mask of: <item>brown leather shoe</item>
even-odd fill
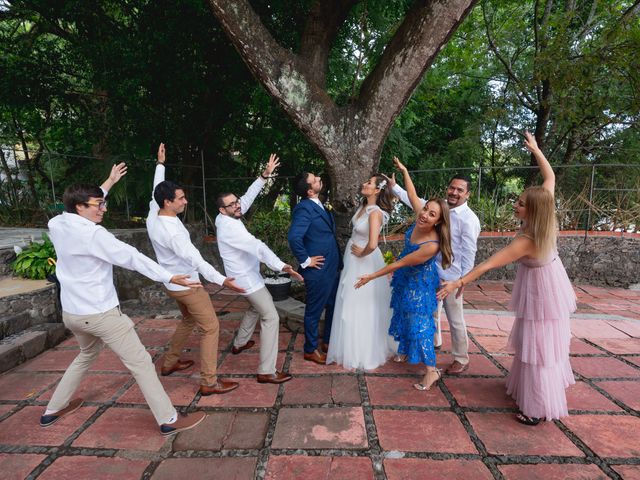
[[[166,376],[170,375],[175,372],[187,369],[194,365],[195,362],[191,360],[182,361],[178,360],[173,366],[168,368],[164,367],[161,368],[161,375]]]
[[[468,370],[469,366],[469,364],[462,364],[456,360],[446,369],[446,374],[451,375],[455,375],[463,373],[464,371]]]
[[[199,391],[202,396],[208,396],[214,394],[224,394],[236,389],[239,385],[239,383],[230,381],[228,382],[222,380],[218,380],[216,383],[210,386],[205,385],[201,385]]]
[[[196,412],[189,415],[179,416],[177,420],[173,423],[169,424],[164,424],[160,425],[160,431],[163,436],[168,436],[173,435],[182,431],[188,430],[196,426],[200,423],[206,418],[207,414],[203,412]]]
[[[313,362],[321,365],[325,365],[326,363],[326,355],[322,353],[317,350],[313,350],[315,351],[311,353],[304,353],[304,360]]]
[[[257,383],[265,383],[278,384],[286,382],[292,379],[292,376],[283,372],[276,371],[274,374],[257,374]]]
[[[240,353],[245,350],[249,349],[255,345],[255,341],[251,340],[249,340],[244,346],[238,347],[233,346],[231,350],[232,354],[236,355]]]
[[[319,344],[319,348],[320,352],[324,353],[325,355],[328,351],[329,345],[323,341],[320,341]]]

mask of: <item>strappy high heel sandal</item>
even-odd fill
[[[403,363],[407,361],[407,355],[405,354],[397,354],[392,358],[393,362],[398,363]]]
[[[440,369],[435,369],[427,372],[423,378],[422,382],[413,385],[414,388],[420,391],[426,391],[430,390],[433,385],[440,381],[442,374]],[[429,381],[430,375],[431,377],[434,372],[435,374],[435,379]]]
[[[540,418],[532,417],[525,415],[521,412],[518,412],[515,417],[518,422],[528,426],[534,426],[539,424],[541,420]]]

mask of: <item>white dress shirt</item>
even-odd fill
[[[462,205],[450,209],[450,223],[451,245],[454,258],[451,265],[446,269],[442,269],[441,262],[441,254],[438,253],[436,265],[440,279],[448,281],[459,279],[470,271],[474,266],[477,247],[477,240],[481,230],[480,223],[478,218],[465,201]],[[404,203],[411,207],[408,195],[404,189],[396,184],[393,188],[393,193]],[[420,199],[423,204],[427,201]]]
[[[149,212],[146,223],[149,236],[159,264],[173,274],[188,274],[193,281],[199,281],[198,272],[207,280],[219,285],[223,284],[225,277],[206,261],[192,243],[188,231],[177,217],[158,215],[160,208],[153,197],[149,205]],[[165,170],[164,165],[158,164],[155,171],[153,189],[164,180]],[[188,287],[165,283],[167,289],[175,291],[188,290]]]
[[[235,282],[246,291],[245,295],[251,294],[264,287],[264,280],[260,273],[260,262],[264,263],[271,269],[277,272],[281,271],[285,265],[271,249],[247,230],[242,220],[218,213],[215,221],[218,247],[224,266],[226,275],[235,278]],[[245,194],[240,199],[241,213],[246,213],[265,184],[265,180],[260,177],[254,181]]]
[[[173,275],[133,247],[117,239],[104,228],[79,215],[65,212],[48,221],[50,237],[55,247],[57,258],[56,274],[61,286],[61,303],[64,312],[77,315],[86,315],[103,313],[119,305],[119,301],[113,282],[113,265],[136,271],[155,281],[169,282]]]

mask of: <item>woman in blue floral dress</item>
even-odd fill
[[[398,159],[394,158],[395,165],[403,173],[405,186],[413,209],[417,215],[416,221],[406,232],[404,249],[397,261],[373,273],[359,278],[356,289],[374,279],[393,272],[391,307],[393,311],[389,333],[399,342],[398,353],[401,361],[405,360],[412,364],[421,363],[426,364],[426,372],[421,382],[413,385],[417,390],[429,390],[434,383],[438,381],[441,375],[436,366],[436,359],[433,341],[435,329],[435,315],[437,311],[436,291],[439,285],[439,280],[434,260],[439,251],[442,255],[442,267],[447,268],[452,259],[449,228],[449,207],[443,199],[430,199],[423,205],[417,194],[407,169]]]

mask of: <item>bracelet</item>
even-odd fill
[[[156,161],[156,165],[164,165],[164,162]]]
[[[270,178],[269,176],[264,176],[261,172],[260,176],[264,179],[266,180]]]
[[[460,282],[460,287],[458,288],[462,288],[464,286],[464,282],[462,276],[459,280]]]

